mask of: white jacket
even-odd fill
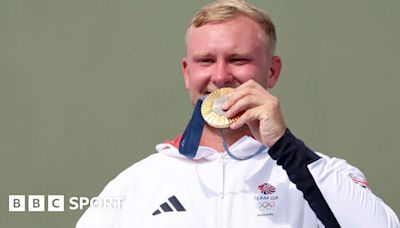
[[[341,160],[312,152],[288,131],[272,148],[249,160],[239,161],[232,159],[225,153],[218,153],[211,148],[199,147],[196,157],[191,161],[180,154],[177,148],[178,141],[160,144],[156,148],[158,152],[133,165],[119,175],[107,185],[99,197],[123,197],[122,208],[89,208],[77,223],[77,228],[157,228],[161,227],[188,228],[246,228],[285,227],[308,228],[321,227],[366,228],[389,228],[400,227],[398,219],[391,209],[368,189],[364,176],[358,169]],[[261,143],[246,135],[229,148],[232,153],[250,153],[256,151]]]

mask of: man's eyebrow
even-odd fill
[[[205,58],[212,57],[212,54],[210,53],[196,53],[198,54],[194,54],[192,57],[192,59],[196,59]]]
[[[234,53],[228,56],[231,58],[240,57],[244,58],[243,57],[249,58],[253,57],[253,54],[246,52],[242,52],[244,53],[237,52],[239,53]]]

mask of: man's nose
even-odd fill
[[[227,63],[220,61],[222,62],[217,63],[216,66],[212,79],[215,85],[220,86],[218,87],[229,86],[233,81],[233,77],[232,73],[229,68],[228,64],[225,64]]]

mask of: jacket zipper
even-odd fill
[[[224,220],[223,207],[224,194],[225,190],[224,188],[225,170],[225,162],[224,164],[225,153],[221,153],[218,166],[219,171],[218,172],[219,177],[218,184],[218,228],[223,228],[223,218]]]

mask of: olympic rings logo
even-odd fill
[[[260,210],[268,210],[273,208],[274,206],[275,208],[275,202],[271,202],[266,201],[259,203],[258,206]]]

